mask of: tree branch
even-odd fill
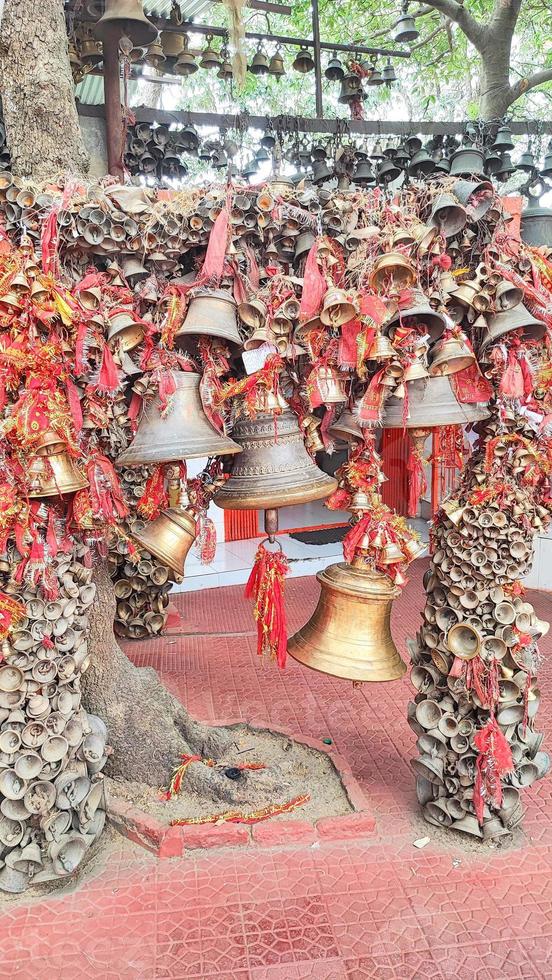
[[[521,79],[512,86],[512,92],[515,98],[511,101],[517,100],[520,96],[533,89],[549,81],[552,81],[552,68],[548,68],[534,73],[533,75]]]
[[[419,42],[411,46],[410,50],[413,51],[420,49],[434,39],[439,34],[446,29],[445,24],[441,24],[441,25],[435,28],[429,35]]]
[[[461,29],[468,39],[477,50],[481,51],[487,39],[487,34],[488,26],[482,24],[474,18],[464,6],[456,0],[427,0],[425,5],[437,10],[455,22]],[[522,0],[512,0],[512,2],[520,3]]]

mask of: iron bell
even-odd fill
[[[434,171],[435,165],[432,158],[424,148],[422,148],[414,154],[409,165],[409,174],[416,178],[427,176]]]
[[[527,172],[532,172],[535,168],[535,161],[533,153],[528,149],[522,153],[519,160],[517,165],[517,169]]]
[[[441,193],[434,200],[431,214],[430,225],[436,227],[439,233],[447,238],[454,237],[457,233],[463,229],[467,221],[467,214],[465,210],[453,196],[446,193]]]
[[[277,50],[270,59],[268,73],[278,78],[283,77],[286,73],[283,57],[281,52],[278,48]]]
[[[404,422],[404,400],[393,395],[388,398],[384,406],[382,428],[418,428],[455,424],[465,424],[487,418],[489,414],[487,406],[477,403],[460,403],[454,394],[448,377],[435,377],[407,382],[408,400],[408,417]]]
[[[341,104],[347,104],[356,99],[364,97],[363,96],[360,77],[353,73],[349,73],[342,78],[340,94],[337,101]]]
[[[213,35],[208,34],[206,38],[207,42],[206,46],[202,51],[199,66],[208,70],[217,69],[220,67],[221,61],[220,53],[212,45]]]
[[[459,148],[453,155],[451,159],[451,167],[450,172],[451,176],[467,177],[474,176],[480,176],[484,174],[484,156],[483,151],[472,146]]]
[[[357,164],[353,179],[355,183],[364,186],[375,183],[374,175],[369,160],[360,160]]]
[[[236,303],[231,295],[223,290],[214,290],[204,289],[193,293],[184,322],[175,334],[175,339],[181,343],[183,338],[198,335],[202,336],[219,337],[229,343],[241,346],[242,341],[237,326]]]
[[[281,413],[276,415],[273,410],[256,412],[256,418],[240,418],[234,426],[233,435],[236,441],[242,448],[241,454],[235,461],[229,478],[214,497],[215,503],[223,509],[267,509],[309,502],[327,497],[337,487],[337,482],[320,470],[307,452],[297,418],[282,399],[280,403]]]
[[[385,84],[390,85],[396,81],[397,81],[397,76],[394,67],[389,58],[382,71],[382,78]]]
[[[514,148],[510,127],[506,125],[502,125],[498,130],[493,145],[493,149],[498,150],[501,154]]]
[[[372,682],[397,680],[404,675],[406,669],[392,638],[390,624],[391,604],[399,592],[387,576],[372,571],[362,564],[356,565],[356,558],[352,565],[343,562],[334,564],[316,575],[322,589],[318,604],[310,619],[288,642],[288,652],[297,661],[320,672],[355,681]]]
[[[141,47],[146,46],[155,40],[158,32],[154,25],[144,16],[142,0],[106,0],[104,13],[94,28],[94,35],[102,41],[111,35],[112,31],[118,32],[120,36],[125,35],[129,37],[135,47]]]
[[[539,247],[542,246],[552,247],[552,209],[540,206],[539,197],[532,194],[528,194],[529,202],[527,206],[523,211],[521,217],[521,238],[527,244]]]
[[[185,459],[222,455],[240,452],[240,446],[212,426],[204,412],[199,392],[200,374],[172,371],[172,376],[177,389],[171,397],[168,409],[164,410],[158,395],[146,405],[140,418],[136,434],[131,444],[117,460],[117,466],[137,466],[178,461]]]

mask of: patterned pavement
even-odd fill
[[[84,882],[44,899],[27,899],[7,908],[0,932],[0,978],[71,980],[154,980],[158,978],[237,980],[407,980],[418,978],[465,980],[552,977],[552,780],[548,777],[527,791],[524,832],[511,848],[499,849],[447,838],[418,818],[408,760],[414,750],[414,736],[404,720],[410,691],[408,681],[359,688],[305,669],[291,661],[283,674],[257,661],[249,602],[243,600],[241,586],[178,595],[183,633],[129,646],[128,652],[137,664],[152,664],[197,717],[207,720],[225,717],[259,721],[319,739],[330,737],[369,796],[378,827],[372,838],[298,846],[195,851],[185,858],[161,861],[120,837]],[[404,594],[394,605],[393,634],[402,653],[406,634],[415,632],[422,603],[421,577],[426,563],[420,561]],[[288,621],[291,629],[303,622],[314,608],[319,587],[312,577],[287,582]],[[544,701],[538,719],[550,745],[552,690],[550,662],[545,662],[539,678]],[[552,619],[552,597],[532,593],[540,617]],[[413,847],[413,841],[426,834],[432,839],[423,850]],[[541,651],[550,658],[552,643],[548,637]]]

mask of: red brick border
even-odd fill
[[[108,815],[111,822],[119,832],[162,859],[182,856],[187,851],[202,849],[252,845],[266,848],[300,844],[311,845],[316,842],[346,840],[371,836],[375,830],[375,819],[369,807],[368,799],[355,778],[349,764],[333,747],[303,735],[292,736],[285,730],[273,725],[249,721],[248,727],[271,731],[291,738],[295,741],[328,755],[336,769],[353,810],[343,815],[320,818],[314,823],[304,820],[283,820],[276,822],[267,821],[251,826],[232,824],[188,826],[169,826],[132,805],[117,799],[108,799]],[[241,721],[227,719],[211,722],[215,726],[244,725]]]

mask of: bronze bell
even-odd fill
[[[391,603],[399,592],[388,577],[371,570],[361,563],[350,565],[341,561],[316,574],[322,588],[317,607],[310,619],[288,642],[288,652],[295,659],[306,666],[327,674],[356,681],[389,681],[398,679],[406,672],[406,666],[400,657],[392,638],[390,626]]]
[[[307,452],[297,418],[286,404],[280,415],[271,411],[259,411],[254,419],[246,418],[238,420],[234,428],[233,435],[242,448],[240,456],[234,463],[230,477],[214,498],[216,504],[224,509],[267,509],[304,503],[327,497],[337,486],[337,481],[320,470]]]
[[[357,308],[343,289],[332,287],[327,292],[324,298],[323,304],[323,308],[320,314],[320,318],[323,323],[330,326],[337,326],[350,321],[357,314]]]
[[[241,319],[245,324],[256,330],[262,327],[265,322],[267,313],[267,308],[263,301],[255,297],[241,303],[238,308],[238,312]]]
[[[200,375],[191,372],[176,372],[172,373],[176,386],[168,409],[163,413],[159,395],[146,405],[141,416],[136,434],[131,444],[116,461],[118,466],[136,466],[169,462],[240,452],[240,447],[227,436],[221,434],[212,426],[204,412],[199,392]]]
[[[108,335],[107,337],[110,347],[118,346],[124,352],[130,351],[140,344],[144,336],[144,329],[142,324],[136,322],[131,314],[126,312],[122,311],[109,318]]]
[[[407,383],[408,399],[408,418],[403,422],[404,400],[392,395],[385,401],[382,424],[383,428],[416,428],[455,424],[465,424],[487,418],[489,414],[487,406],[479,403],[461,403],[456,399],[448,377],[432,377],[413,381]]]
[[[237,326],[236,303],[230,294],[223,290],[198,290],[193,293],[185,319],[182,325],[176,333],[175,338],[181,342],[183,338],[200,335],[221,338],[227,342],[241,346],[242,342]]]
[[[72,493],[85,488],[89,485],[87,480],[78,468],[75,462],[63,448],[60,452],[58,443],[52,442],[49,450],[44,446],[40,455],[31,456],[28,461],[27,470],[29,481],[28,498],[35,498],[59,496]]]
[[[429,371],[430,376],[449,375],[465,369],[475,362],[475,356],[463,339],[450,336],[448,339],[441,339],[432,350]]]
[[[380,256],[376,261],[370,279],[370,285],[377,291],[388,283],[399,289],[406,288],[414,283],[416,279],[416,270],[407,257],[399,252],[390,252]]]
[[[348,443],[353,442],[357,440],[362,442],[363,436],[362,430],[352,409],[347,406],[338,417],[330,426],[328,430],[329,435],[333,438],[340,439]]]
[[[157,30],[144,14],[142,0],[106,0],[104,14],[96,24],[94,28],[94,35],[102,41],[113,32],[120,36],[125,35],[129,37],[135,47],[141,47],[150,44],[157,36]]]
[[[134,533],[133,536],[140,545],[179,575],[183,577],[185,559],[196,537],[196,523],[192,516],[184,509],[175,507],[162,511],[155,520],[147,524],[142,531]]]
[[[523,304],[519,304],[504,311],[489,316],[486,329],[481,339],[481,353],[483,353],[490,344],[496,342],[505,335],[515,330],[522,330],[523,340],[542,340],[546,330],[545,324],[534,317]]]
[[[350,72],[341,79],[341,87],[340,94],[337,101],[342,104],[348,104],[354,100],[363,97],[361,82],[360,76]]]

